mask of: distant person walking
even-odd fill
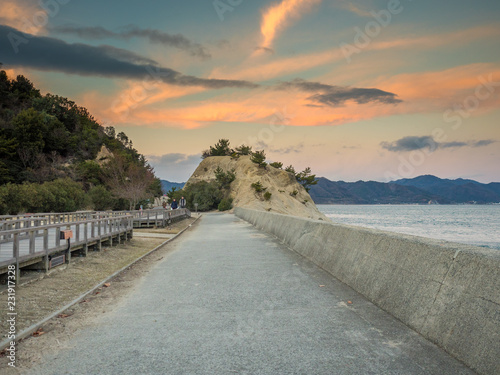
[[[172,201],[171,205],[171,209],[173,210],[178,208],[178,204],[175,198]]]
[[[179,202],[180,208],[186,208],[186,199],[182,196]]]

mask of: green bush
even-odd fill
[[[234,181],[236,177],[234,169],[230,171],[225,172],[219,167],[216,168],[215,173],[216,180],[219,184],[221,188],[229,188],[230,184]]]
[[[260,181],[257,182],[253,183],[252,182],[251,187],[256,191],[254,192],[260,193],[266,190],[266,187],[265,189]]]
[[[233,199],[231,198],[223,198],[219,204],[218,206],[218,210],[221,211],[226,211],[232,209],[232,205]]]
[[[271,199],[272,193],[271,193],[268,191],[264,193],[264,200],[269,201]]]
[[[283,165],[283,163],[279,162],[275,162],[268,164],[273,167],[278,169],[282,169]]]
[[[9,214],[13,215],[23,213],[58,212],[69,212],[84,209],[89,204],[89,200],[85,193],[81,184],[68,178],[63,179],[59,179],[41,184],[35,183],[24,183],[20,185],[10,184],[4,185],[0,187],[0,209],[3,214]]]
[[[105,187],[101,185],[91,188],[87,193],[90,201],[90,203],[94,210],[103,211],[113,209],[117,202],[113,197],[111,192],[105,189]]]
[[[294,197],[297,196],[298,192],[299,191],[295,190],[294,191],[290,193],[290,196]]]
[[[251,146],[247,146],[243,144],[235,149],[236,153],[239,155],[250,155],[252,152],[252,148]]]
[[[187,203],[188,208],[191,210],[195,209],[194,203],[198,203],[198,211],[207,211],[217,209],[219,204],[223,198],[223,194],[220,189],[218,185],[215,181],[209,182],[203,181],[199,181],[199,182],[192,184],[187,185],[184,189],[185,196]]]
[[[14,215],[19,213],[23,210],[23,205],[21,199],[22,194],[21,192],[20,185],[10,183],[0,186],[0,210],[2,215]]]
[[[70,212],[79,210],[85,208],[89,203],[83,189],[83,185],[68,178],[63,179],[58,179],[44,184],[48,190],[48,198],[52,197],[55,199],[47,205],[47,212]]]
[[[266,156],[264,150],[260,151],[253,152],[251,157],[250,160],[255,163],[258,164],[259,167],[264,168],[268,164],[264,161],[266,160]]]

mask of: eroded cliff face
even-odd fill
[[[235,170],[236,178],[230,185],[230,195],[233,199],[233,207],[242,207],[314,219],[328,220],[317,208],[307,191],[299,184],[291,173],[267,165],[265,169],[250,161],[250,156],[242,156],[237,159],[233,159],[228,156],[210,157],[203,160],[185,185],[202,181],[210,181],[215,180],[215,171],[219,166],[225,171]],[[272,194],[270,200],[265,200],[262,193],[257,193],[251,184],[260,181],[266,191]]]

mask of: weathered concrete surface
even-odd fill
[[[409,326],[482,374],[500,374],[500,252],[481,248],[441,241],[325,222],[311,220],[259,211],[237,208],[235,214],[280,239],[289,246],[362,294]]]
[[[67,342],[67,349],[45,359],[44,365],[34,367],[30,374],[271,374],[387,374],[438,375],[474,374],[471,370],[321,269],[283,245],[273,237],[257,230],[249,224],[229,214],[205,215],[194,231],[188,232],[176,245],[176,249],[139,281],[134,291],[110,313],[96,319],[95,326]]]

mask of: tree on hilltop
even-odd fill
[[[312,174],[311,169],[312,168],[308,167],[303,170],[303,171],[296,174],[296,178],[299,183],[305,188],[308,193],[310,189],[310,186],[315,185],[319,182],[316,178],[316,175]]]
[[[251,146],[247,146],[243,144],[240,146],[235,148],[236,153],[239,155],[250,155],[252,152],[252,148]]]
[[[227,156],[231,155],[232,151],[229,147],[230,143],[228,139],[220,139],[214,146],[210,146],[210,156]]]
[[[264,161],[266,160],[266,156],[264,150],[260,150],[262,151],[257,151],[252,153],[251,156],[250,160],[255,163],[258,164],[259,167],[264,168],[268,164]]]

